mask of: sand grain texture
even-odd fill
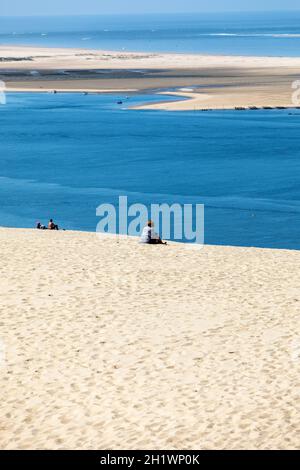
[[[0,367],[1,384],[0,391],[1,414],[0,449],[73,449],[247,449],[294,449],[300,446],[299,374],[300,370],[300,299],[299,284],[300,252],[221,247],[208,247],[198,250],[175,244],[167,247],[140,246],[135,239],[117,241],[111,238],[98,239],[95,234],[14,229],[0,229],[1,262],[0,271],[0,336],[5,354]]]

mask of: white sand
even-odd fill
[[[233,87],[229,90],[225,88],[221,89],[214,89],[207,87],[207,90],[199,92],[162,92],[157,94],[167,96],[165,101],[141,105],[133,107],[132,109],[140,109],[174,111],[222,110],[229,110],[238,107],[242,107],[246,109],[254,106],[258,108],[267,107],[273,107],[294,108],[300,104],[300,98],[298,103],[294,102],[291,90],[291,82],[289,83],[267,86],[254,86],[246,88],[244,87]],[[173,95],[177,98],[182,98],[181,100],[173,101]]]
[[[300,67],[300,57],[270,57],[213,55],[162,53],[121,52],[100,50],[77,49],[67,48],[48,48],[25,46],[2,46],[0,48],[0,58],[4,59],[23,58],[30,58],[33,60],[6,61],[4,60],[0,62],[0,70],[9,68],[14,69],[23,69],[25,68],[36,71],[44,69],[94,69],[100,68],[105,69],[109,69],[113,68],[120,69],[154,69],[163,67],[168,69],[185,68],[208,68],[229,67],[244,68],[293,67]]]
[[[1,410],[0,449],[108,449],[238,449],[294,449],[300,446],[299,374],[300,370],[300,299],[299,286],[300,252],[243,248],[209,247],[199,250],[176,244],[165,247],[139,245],[135,239],[117,241],[111,238],[100,240],[93,234],[7,229],[0,229],[1,264],[0,269],[0,336],[6,359],[2,359],[0,396]]]

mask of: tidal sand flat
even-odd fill
[[[165,109],[171,111],[206,109],[229,109],[242,106],[248,107],[279,106],[287,107],[294,106],[292,85],[300,75],[300,57],[276,57],[238,56],[137,52],[123,52],[67,48],[47,48],[28,46],[0,46],[0,79],[6,82],[7,91],[69,91],[102,93],[115,91],[130,92],[145,90],[154,90],[158,92],[170,92],[183,97],[181,101],[166,99],[169,103],[160,102],[149,107],[153,109]],[[191,91],[183,90],[188,87]]]
[[[180,244],[158,247],[140,245],[136,239],[97,238],[94,233],[56,232],[1,228],[0,233],[1,259],[0,274],[1,406],[0,449],[225,449],[294,449],[299,447],[300,298],[299,293],[300,251],[206,246],[201,250]]]

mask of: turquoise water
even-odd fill
[[[26,44],[46,46],[95,48],[115,50],[144,51],[166,51],[217,54],[284,56],[299,56],[300,46],[300,12],[282,12],[278,13],[184,14],[179,15],[115,16],[52,17],[40,17],[16,18],[0,17],[0,44]]]
[[[116,103],[122,96],[109,95],[41,94],[8,94],[7,106],[0,106],[0,224],[9,226],[33,227],[37,219],[45,222],[52,216],[63,228],[94,231],[98,221],[95,214],[96,207],[103,202],[117,203],[118,195],[128,195],[129,201],[148,204],[158,202],[205,203],[205,243],[300,249],[300,150],[299,141],[300,111],[226,111],[173,113],[152,111],[136,111],[125,109],[130,105],[156,100],[157,96],[138,95],[129,97],[121,106]]]

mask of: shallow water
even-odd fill
[[[128,195],[130,202],[149,204],[158,202],[205,203],[205,243],[300,249],[300,156],[299,137],[300,111],[236,111],[188,112],[137,111],[125,109],[130,105],[160,99],[156,96],[138,95],[127,98],[115,95],[47,94],[8,94],[7,106],[0,106],[0,209],[1,225],[24,227],[33,227],[37,219],[46,222],[51,216],[64,228],[94,231],[98,221],[95,212],[97,206],[105,201],[117,204],[119,195]],[[120,98],[124,99],[124,105],[116,105]]]

